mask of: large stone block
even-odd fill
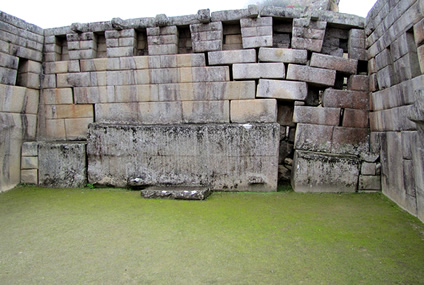
[[[324,69],[306,66],[301,65],[289,64],[288,69],[287,75],[287,79],[291,80],[302,81],[316,85],[323,86],[328,86],[326,87],[334,86],[336,77],[336,71],[334,70]]]
[[[349,77],[348,82],[348,88],[349,90],[360,91],[368,92],[369,90],[369,76],[367,75],[353,75]]]
[[[86,143],[82,142],[77,142],[73,143],[67,142],[43,142],[39,144],[39,184],[48,187],[82,187],[87,184]]]
[[[295,192],[332,192],[336,193],[343,192],[356,192],[359,173],[359,162],[357,158],[353,156],[345,156],[319,153],[313,152],[300,151],[296,150],[294,157],[293,170],[291,183]]]
[[[302,150],[320,152],[331,152],[332,146],[332,141],[334,126],[316,125],[299,123],[297,126],[295,136],[295,142],[294,146],[296,150]]]
[[[58,88],[54,89],[43,89],[41,92],[41,100],[42,104],[51,105],[72,104],[73,104],[73,95],[72,88]]]
[[[257,97],[262,98],[272,98],[285,100],[302,101],[306,100],[308,93],[308,88],[306,82],[300,82],[277,80],[265,80],[260,79],[257,90]]]
[[[347,74],[356,74],[357,72],[358,61],[354,59],[346,59],[342,57],[313,53],[311,59],[310,66],[334,70]]]
[[[274,99],[257,99],[253,100],[232,100],[230,105],[231,123],[246,123],[250,122],[259,123],[271,123],[276,122],[277,118],[277,101]]]
[[[324,108],[320,107],[298,106],[294,106],[293,122],[298,123],[312,124],[325,125],[338,126],[340,122],[340,116],[341,108]]]
[[[248,50],[237,50],[221,51],[209,52],[208,55],[208,59],[209,65],[221,65],[239,63],[252,63],[256,62],[256,52],[253,48]]]
[[[342,127],[364,128],[368,128],[369,126],[369,113],[367,110],[351,109],[345,109],[343,115]]]
[[[368,110],[369,108],[369,96],[368,92],[353,91],[347,90],[326,89],[322,97],[322,103],[324,107],[331,107],[346,108]]]
[[[301,50],[285,48],[271,48],[261,47],[259,50],[259,61],[264,62],[282,62],[286,63],[307,64],[307,50]]]
[[[380,191],[381,189],[381,177],[379,176],[366,176],[360,175],[359,178],[358,190],[371,190]]]
[[[202,124],[129,126],[117,125],[91,124],[88,142],[88,167],[89,183],[94,184],[124,187],[132,181],[138,181],[138,186],[159,185],[208,186],[213,190],[236,191],[276,191],[277,185],[279,130],[279,124]]]
[[[24,184],[30,184],[37,185],[38,183],[38,169],[24,169],[26,170],[21,170],[21,180],[20,182]]]
[[[229,101],[182,101],[182,121],[185,123],[230,123],[230,105]]]
[[[335,127],[333,132],[332,141],[332,147],[331,152],[338,154],[345,154],[358,155],[364,152],[369,152],[369,138],[370,134],[369,129],[359,128],[355,128]]]
[[[0,112],[20,113],[24,110],[25,96],[26,92],[26,88],[6,85],[0,85]]]
[[[263,78],[276,79],[284,79],[285,75],[285,68],[284,63],[249,63],[245,64],[233,64],[233,78],[237,80],[238,79],[259,79]]]

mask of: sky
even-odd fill
[[[168,16],[179,16],[183,15],[196,14],[198,10],[210,8],[211,12],[224,10],[241,9],[245,8],[250,4],[255,4],[258,0],[182,0],[178,1],[172,0],[164,0],[160,1],[156,0],[140,0],[136,1],[132,0],[120,0],[116,1],[80,0],[65,1],[49,0],[11,0],[0,3],[0,10],[43,28],[50,28],[70,25],[75,22],[84,23],[102,21],[108,21],[115,17],[126,19],[146,17],[154,17],[158,14],[165,14]],[[365,17],[377,0],[340,0],[340,12],[344,13],[353,14]]]

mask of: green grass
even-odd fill
[[[299,194],[284,189],[277,193],[215,193],[205,201],[146,200],[139,197],[139,192],[115,189],[46,189],[34,187],[21,187],[0,195],[0,284],[424,284],[424,225],[400,209],[380,194]]]

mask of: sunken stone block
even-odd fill
[[[180,200],[204,200],[211,194],[211,190],[206,187],[185,187],[181,186],[177,187],[167,187],[154,186],[141,190],[141,196],[144,198],[164,198]]]
[[[86,159],[86,142],[41,142],[39,145],[39,184],[48,187],[81,187],[85,186],[87,182]]]
[[[313,53],[312,56],[310,66],[334,70],[347,74],[356,74],[357,70],[358,61],[353,59],[346,59],[342,57]]]
[[[277,191],[279,141],[280,127],[277,123],[259,124],[212,124],[136,125],[115,125],[94,123],[90,125],[88,143],[88,175],[89,183],[101,185],[111,185],[119,187],[125,187],[137,179],[137,186],[201,186],[208,187],[212,190],[235,191]]]
[[[332,192],[336,193],[341,192],[356,192],[359,173],[359,162],[357,158],[353,156],[344,156],[303,151],[295,151],[293,169],[291,184],[295,192]]]

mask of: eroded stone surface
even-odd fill
[[[211,190],[206,187],[185,187],[181,186],[177,187],[164,187],[152,186],[154,187],[149,187],[145,189],[141,190],[141,196],[144,198],[163,198],[181,200],[204,200],[211,194]]]

